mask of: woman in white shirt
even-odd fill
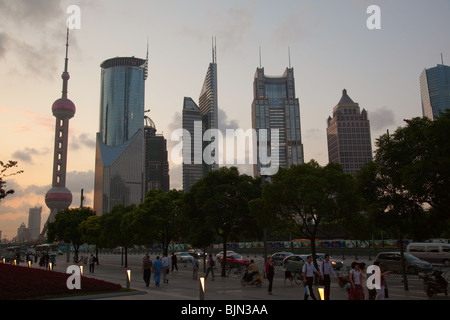
[[[349,298],[349,300],[362,300],[363,298],[362,288],[361,285],[362,281],[362,277],[359,264],[357,262],[353,262],[351,266],[352,266],[350,273],[349,279],[352,287],[350,291]]]

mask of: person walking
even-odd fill
[[[193,266],[193,280],[197,280],[199,267],[199,262],[195,257],[192,264]]]
[[[162,262],[162,267],[163,279],[163,283],[164,283],[168,284],[169,280],[167,274],[168,276],[169,270],[169,258],[168,258],[166,253],[163,253],[163,256],[161,260]]]
[[[363,298],[365,300],[369,300],[369,290],[367,286],[367,278],[368,278],[366,270],[366,265],[364,262],[360,262],[362,263],[359,263],[360,267],[361,279],[361,283]]]
[[[291,271],[291,267],[289,262],[290,261],[286,260],[282,263],[284,264],[283,268],[284,272],[284,284],[286,287],[286,279],[289,279],[292,286],[293,282],[293,279]]]
[[[337,276],[331,264],[329,254],[325,254],[324,259],[321,264],[320,268],[320,272],[323,278],[324,284],[324,299],[326,300],[330,300],[331,282],[331,280],[330,276],[333,276],[337,281]]]
[[[151,276],[151,274],[153,266],[153,262],[151,261],[148,253],[147,252],[143,259],[143,263],[142,268],[144,282],[146,283],[146,287],[149,287]]]
[[[159,256],[157,256],[155,261],[153,264],[153,268],[154,276],[155,286],[160,286],[160,282],[162,267],[162,262],[159,258]]]
[[[91,275],[92,273],[93,275],[94,271],[95,262],[94,257],[92,253],[89,258],[89,271]]]
[[[349,300],[362,300],[363,298],[362,285],[361,287],[362,276],[360,270],[360,266],[357,262],[353,262],[351,266],[352,268],[350,271],[349,279],[351,284],[351,287],[349,295]]]
[[[177,255],[176,257],[175,253],[172,253],[171,260],[172,267],[171,268],[172,273],[174,271],[174,267],[177,271],[178,273],[177,259]]]
[[[210,272],[211,272],[212,276],[212,281],[214,281],[214,267],[215,263],[212,254],[209,254],[207,270],[205,277],[205,281],[207,279]]]
[[[272,295],[272,287],[274,275],[275,267],[274,261],[273,261],[272,257],[268,257],[268,259],[265,265],[265,275],[269,282],[268,293],[270,295]]]
[[[376,289],[376,295],[375,300],[384,300],[386,297],[387,286],[386,285],[385,275],[390,273],[390,271],[385,271],[385,270],[384,266],[380,265],[379,261],[375,261],[374,265],[378,266],[380,269],[380,289]]]
[[[312,262],[312,258],[313,257],[309,256],[307,257],[307,261],[303,266],[302,271],[303,279],[305,287],[305,291],[304,300],[308,300],[309,295],[313,300],[317,300],[314,294],[312,286],[313,284],[314,274],[316,274],[323,278],[321,274],[317,271]]]

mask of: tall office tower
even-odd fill
[[[435,120],[439,116],[440,112],[450,108],[450,66],[445,66],[442,62],[442,64],[430,69],[426,69],[421,73],[420,77],[421,99],[423,116],[427,117],[431,120]]]
[[[200,109],[197,105],[191,98],[185,97],[184,100],[182,116],[182,127],[188,134],[183,136],[183,148],[182,152],[183,160],[182,168],[183,188],[183,192],[188,192],[191,186],[203,177],[202,142],[202,114]]]
[[[209,65],[199,99],[199,106],[202,115],[203,129],[203,133],[206,133],[206,136],[209,140],[208,130],[213,129],[218,130],[218,98],[217,75],[217,53],[215,43],[213,43],[212,58],[212,63]],[[211,150],[211,158],[213,159],[219,156],[217,141],[215,137],[211,137],[210,141],[203,141],[203,149]],[[208,160],[203,163],[203,172],[205,176],[210,171],[216,170],[220,167],[217,162]]]
[[[95,171],[94,200],[94,209],[98,215],[110,212],[115,206],[121,204],[125,206],[142,202],[144,195],[144,172],[145,150],[144,117],[145,82],[148,72],[148,60],[140,59],[133,57],[118,57],[104,61],[101,65],[101,87],[99,132],[97,133]]]
[[[34,208],[30,208],[29,211],[28,224],[28,228],[30,233],[31,239],[39,239],[40,232],[41,220],[42,207],[36,207]]]
[[[45,202],[50,210],[50,214],[41,234],[43,236],[46,234],[48,222],[53,222],[55,217],[58,212],[69,208],[72,202],[72,192],[66,188],[66,172],[68,145],[69,125],[69,120],[75,116],[76,108],[73,102],[67,98],[68,90],[68,81],[70,78],[68,71],[68,65],[69,29],[67,29],[66,50],[65,64],[64,71],[61,76],[63,81],[62,94],[62,98],[55,101],[52,107],[52,112],[56,119],[55,131],[54,152],[53,174],[52,187],[47,193],[45,197]]]
[[[370,128],[370,124],[365,108],[361,111],[358,103],[355,103],[348,95],[345,88],[338,104],[333,108],[333,117],[330,116],[327,121],[328,125],[327,130],[327,135],[329,162],[338,163],[342,165],[344,172],[349,173],[355,173],[366,163],[372,161],[372,150]]]
[[[252,127],[257,133],[257,147],[260,151],[260,129],[268,129],[267,149],[273,154],[278,154],[278,166],[284,168],[304,163],[303,146],[301,136],[299,101],[295,94],[295,87],[294,72],[293,68],[287,68],[282,76],[278,77],[270,77],[265,75],[263,67],[256,70],[253,87],[254,91],[254,99],[252,103]],[[277,151],[273,146],[272,135],[270,129],[279,129],[279,147]],[[269,166],[261,164],[259,154],[257,163],[253,167],[255,177],[261,175],[261,169]]]
[[[154,123],[150,118],[146,116],[144,129],[145,133],[145,178],[144,195],[150,190],[159,189],[167,193],[170,189],[170,183],[169,168],[167,146],[167,141],[162,134],[156,134],[157,131]]]

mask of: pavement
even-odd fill
[[[96,264],[94,274],[89,274],[89,265],[84,265],[83,276],[95,278],[119,284],[126,288],[126,270],[131,270],[130,292],[87,296],[72,299],[124,300],[166,300],[191,301],[200,300],[200,281],[192,279],[192,267],[182,263],[178,265],[178,270],[171,271],[168,276],[168,284],[161,283],[160,287],[156,287],[152,273],[150,286],[146,287],[143,280],[141,268],[143,255],[132,254],[128,256],[128,268],[123,267],[121,255],[99,255],[99,265]],[[241,286],[240,277],[231,273],[228,277],[220,277],[220,270],[216,269],[214,281],[210,274],[205,283],[204,300],[217,301],[221,300],[230,301],[288,301],[303,300],[304,294],[304,286],[284,282],[284,272],[277,266],[274,277],[272,295],[267,295],[268,282],[265,278],[262,287],[250,286]],[[408,277],[409,290],[405,292],[401,277],[394,275],[388,275],[386,280],[389,291],[389,300],[450,300],[450,298],[442,294],[437,295],[429,299],[424,292],[422,282],[416,277]],[[331,300],[348,300],[346,290],[340,287],[336,281],[332,278],[331,289]],[[55,271],[66,272],[67,267],[75,263],[66,261],[66,256],[57,256]],[[248,258],[254,259],[257,264],[262,265],[263,257],[253,255]],[[366,262],[369,266],[373,261],[361,258],[357,262]],[[354,261],[348,258],[343,262],[347,267]],[[199,276],[203,276],[203,260],[200,265]],[[314,286],[315,294],[318,298],[318,286]],[[156,256],[151,254],[151,261],[155,260]],[[33,264],[34,268],[39,268],[37,264]]]

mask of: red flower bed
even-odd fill
[[[11,265],[7,264],[0,264],[0,300],[9,300],[38,299],[51,297],[86,294],[89,293],[118,291],[121,289],[121,285],[91,278],[81,277],[81,289],[68,290],[66,283],[71,274],[57,272]]]

